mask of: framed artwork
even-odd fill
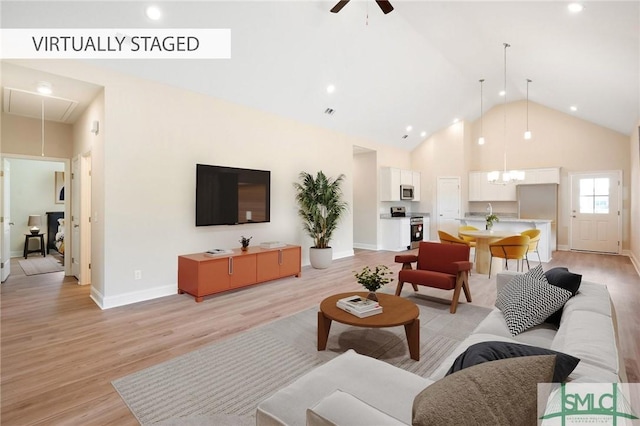
[[[64,204],[65,200],[64,174],[64,172],[56,171],[55,174],[55,185],[54,189],[55,201],[56,204]]]

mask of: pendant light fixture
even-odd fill
[[[524,139],[529,141],[532,137],[531,131],[529,129],[529,83],[533,82],[531,81],[533,80],[527,79],[527,92],[526,113],[526,130],[524,134]]]
[[[483,130],[483,85],[484,79],[479,79],[480,85],[480,114],[481,112],[480,121],[480,125],[481,127],[480,132],[480,136],[478,140],[478,144],[480,145],[484,145],[485,141]]]
[[[511,46],[507,43],[503,43],[504,49],[504,94],[503,117],[503,136],[504,142],[503,165],[503,169],[502,173],[499,171],[493,171],[487,174],[488,182],[495,184],[500,184],[504,185],[518,181],[524,180],[525,175],[523,171],[519,171],[515,170],[507,171],[507,48]]]

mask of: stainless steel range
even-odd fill
[[[423,216],[410,216],[410,244],[406,249],[414,249],[419,247],[419,243],[423,240],[423,234],[424,230],[423,226],[424,222]],[[391,207],[390,210],[391,217],[405,217],[407,216],[405,207],[401,206],[396,207]]]
[[[420,243],[423,239],[423,225],[424,221],[422,216],[412,216],[410,220],[411,232],[411,242],[410,247],[413,249],[418,248]]]

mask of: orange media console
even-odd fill
[[[277,248],[250,247],[246,252],[239,249],[233,249],[231,253],[212,255],[201,253],[178,256],[178,294],[186,293],[195,297],[196,302],[201,302],[205,296],[284,277],[289,276],[299,277],[301,272],[301,246],[287,245]]]

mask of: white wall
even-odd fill
[[[366,249],[377,249],[377,224],[379,219],[378,208],[378,179],[377,154],[375,151],[355,154],[353,158],[354,166],[353,219],[354,247]]]
[[[308,265],[308,248],[312,241],[302,233],[295,207],[293,184],[301,171],[315,172],[322,169],[329,176],[346,175],[343,191],[346,200],[351,207],[353,196],[353,145],[366,146],[375,144],[205,96],[70,61],[14,61],[17,65],[35,68],[104,86],[104,116],[101,122],[101,137],[89,141],[74,132],[75,140],[74,155],[90,148],[92,157],[94,193],[92,211],[95,216],[92,230],[103,226],[103,231],[94,234],[94,244],[102,247],[102,253],[92,253],[92,269],[102,270],[103,282],[92,287],[92,295],[102,307],[110,307],[177,292],[177,255],[203,251],[212,247],[237,247],[240,235],[253,236],[253,241],[277,240],[303,245],[303,263]],[[195,163],[215,164],[272,170],[271,223],[195,228]],[[352,212],[350,208],[333,238],[334,258],[353,254]],[[142,280],[134,280],[134,270],[142,270]],[[87,126],[77,124],[77,133]]]
[[[27,221],[29,215],[41,215],[41,224],[40,228],[42,233],[47,233],[47,219],[46,212],[57,211],[64,211],[64,204],[55,204],[54,179],[55,171],[64,171],[64,163],[60,162],[31,160],[14,158],[8,158],[11,169],[10,181],[11,221],[15,224],[11,228],[10,252],[12,257],[22,257],[24,247],[25,235],[28,231]],[[38,248],[37,239],[31,239],[30,248]],[[56,235],[47,235],[45,239],[45,245],[48,237],[53,239]]]
[[[411,152],[411,169],[421,171],[421,200],[419,210],[430,213],[430,235],[432,239],[437,235],[437,177],[460,177],[461,187],[461,207],[467,199],[466,192],[468,170],[465,165],[465,143],[467,139],[464,122],[457,122],[429,137]]]
[[[533,135],[531,140],[526,141],[523,136],[526,125],[526,100],[507,104],[507,165],[509,169],[520,169],[550,167],[561,167],[561,179],[558,191],[558,247],[569,247],[570,189],[569,173],[588,171],[622,170],[623,174],[622,194],[623,198],[623,249],[629,249],[630,197],[630,183],[629,136],[577,118],[569,114],[548,108],[531,101],[529,105],[529,127]],[[484,115],[484,134],[486,141],[485,145],[470,143],[471,170],[489,171],[503,168],[503,154],[505,149],[504,134],[504,111],[502,106],[496,106]],[[480,129],[480,121],[471,124],[472,141],[477,141]]]
[[[637,271],[640,273],[640,120],[631,135],[630,140],[630,161],[631,165],[630,180],[630,234],[629,238],[630,242],[630,254]]]

